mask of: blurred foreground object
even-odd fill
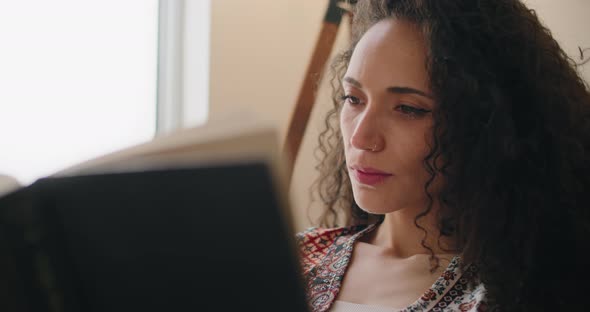
[[[137,146],[128,148],[64,170],[0,197],[0,294],[0,309],[10,311],[46,312],[93,311],[165,311],[169,310],[220,311],[307,311],[287,196],[283,186],[275,128],[242,113],[201,127],[178,131]],[[1,297],[11,298],[9,303]],[[215,301],[222,294],[222,301]]]

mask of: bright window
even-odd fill
[[[16,177],[22,183],[27,184],[40,177],[87,159],[151,139],[155,135],[156,120],[158,33],[158,0],[34,0],[22,1],[0,0],[0,173]]]

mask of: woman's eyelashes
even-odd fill
[[[431,110],[420,108],[405,104],[401,104],[396,106],[395,110],[398,111],[403,114],[412,117],[422,117],[427,114],[431,112]]]
[[[357,97],[350,95],[345,95],[341,97],[341,101],[344,103],[348,104],[355,105],[361,104],[361,100]]]
[[[402,103],[395,106],[394,110],[404,115],[415,118],[422,117],[432,111],[427,109],[422,108],[409,104]],[[361,99],[355,96],[351,95],[345,95],[341,97],[341,102],[348,105],[355,106],[364,103]]]

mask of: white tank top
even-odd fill
[[[380,306],[367,305],[354,303],[343,301],[336,300],[333,304],[329,311],[332,312],[392,312],[401,311],[401,309],[392,308]]]

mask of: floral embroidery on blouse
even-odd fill
[[[336,299],[347,267],[352,256],[354,242],[360,237],[376,228],[375,224],[328,229],[316,228],[310,228],[296,235],[299,248],[301,265],[306,287],[307,300],[311,311],[316,312],[327,312]],[[486,310],[485,297],[486,291],[484,285],[479,282],[476,266],[472,265],[466,266],[464,272],[460,270],[461,260],[459,256],[455,256],[441,275],[430,288],[414,303],[399,312],[436,311],[452,311],[473,312]]]

